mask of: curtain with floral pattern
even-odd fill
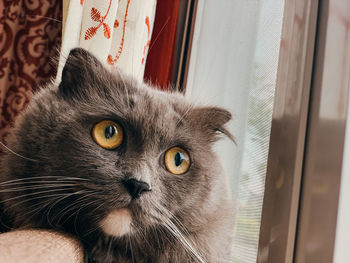
[[[9,132],[14,119],[30,100],[32,92],[55,77],[57,66],[53,59],[58,56],[58,50],[60,46],[61,39],[62,13],[62,2],[59,0],[36,0],[32,1],[24,0],[0,0],[0,141],[5,141],[6,136]]]
[[[131,75],[135,78],[142,80],[144,73],[145,63],[150,43],[157,0],[97,0],[67,0],[68,11],[65,20],[62,46],[60,62],[57,80],[60,81],[60,74],[66,58],[72,48],[77,47],[82,47],[94,54],[98,59],[108,67],[116,67],[122,70],[125,74]]]

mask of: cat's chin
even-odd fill
[[[131,211],[127,208],[119,208],[121,209],[116,209],[112,211],[100,222],[100,226],[103,231],[106,235],[117,237],[120,237],[130,232],[131,230],[131,220],[132,222]]]

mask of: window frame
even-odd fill
[[[325,43],[329,37],[327,33],[328,19],[330,10],[329,6],[342,0],[285,0],[281,40],[270,139],[265,188],[260,229],[257,262],[261,263],[276,262],[305,262],[306,247],[311,241],[307,226],[318,222],[322,210],[333,208],[330,223],[318,231],[325,231],[331,235],[330,239],[317,252],[320,258],[328,259],[333,256],[335,239],[343,153],[343,146],[345,137],[346,113],[341,117],[334,136],[327,137],[325,133],[319,131],[324,128],[317,116],[321,99],[320,92],[324,89],[333,89],[337,93],[343,93],[347,100],[349,87],[328,87],[322,84],[322,77],[335,78],[330,72],[324,71],[325,59]],[[181,39],[174,53],[180,59],[174,60],[173,68],[178,69],[174,73],[173,82],[179,90],[185,92],[197,7],[199,0],[194,0],[189,2],[182,13],[187,15],[182,18],[182,30],[177,30],[177,39]],[[323,177],[333,181],[331,191],[326,192],[325,197],[332,200],[318,211],[305,209],[306,205],[315,202],[312,192],[312,181],[320,178],[318,173],[311,167],[320,162],[317,153],[322,150],[317,144],[313,143],[317,139],[330,144],[335,143],[337,147],[331,147],[336,158],[330,158],[329,164],[332,169]],[[345,51],[333,47],[334,55]],[[326,105],[326,110],[331,108],[338,105]],[[309,260],[313,260],[312,255],[307,255]],[[347,16],[350,22],[350,12]]]
[[[345,81],[339,84],[338,79],[346,80],[350,75],[345,69],[340,73],[330,70],[329,65],[342,68],[344,61],[331,59],[345,56],[349,49],[344,43],[344,49],[334,47],[335,43],[343,43],[344,39],[336,33],[328,31],[332,22],[330,18],[336,7],[341,4],[341,0],[310,1],[294,0],[286,0],[281,44],[274,110],[272,124],[267,172],[257,262],[332,262],[334,253],[344,146],[349,90],[349,85]],[[333,91],[333,100],[324,102],[324,91]],[[330,120],[321,115],[323,111],[336,113]],[[343,20],[350,21],[350,13],[344,12]],[[343,21],[336,22],[341,28]],[[329,85],[329,83],[337,83],[340,85]],[[320,152],[329,157],[325,159]]]
[[[261,222],[257,263],[274,262],[292,262],[294,253],[302,175],[302,172],[309,105],[309,101],[316,34],[318,1],[286,0],[285,2],[280,52],[271,129],[269,151]]]
[[[333,257],[335,245],[341,179],[342,175],[343,160],[349,91],[350,71],[350,61],[349,54],[350,50],[349,37],[350,5],[340,0],[320,1],[319,14],[313,71],[312,91],[310,100],[309,115],[302,179],[302,187],[300,197],[297,236],[294,257],[294,262],[333,262]],[[348,9],[341,9],[343,6]],[[309,250],[312,245],[313,249]]]

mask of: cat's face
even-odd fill
[[[215,199],[219,199],[225,181],[212,148],[212,144],[217,138],[218,133],[228,133],[223,126],[232,117],[228,112],[219,108],[205,107],[197,108],[185,101],[182,95],[158,91],[136,82],[122,75],[108,72],[93,56],[81,49],[75,49],[70,53],[63,71],[62,82],[59,87],[44,90],[34,97],[26,112],[19,121],[10,145],[17,152],[36,161],[31,161],[11,155],[7,156],[7,170],[15,179],[23,177],[37,177],[36,181],[42,181],[41,189],[28,190],[32,193],[37,192],[36,198],[25,201],[28,217],[32,216],[29,211],[38,211],[45,214],[49,223],[59,225],[73,218],[82,232],[85,225],[92,229],[96,227],[109,235],[118,236],[136,233],[148,227],[154,227],[170,220],[175,216],[182,222],[195,225],[201,222],[204,211],[214,209]],[[55,184],[62,189],[57,190]],[[43,209],[39,210],[42,202]]]

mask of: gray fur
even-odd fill
[[[186,101],[181,94],[165,92],[150,88],[118,73],[110,73],[89,53],[81,49],[71,50],[64,69],[60,86],[43,89],[35,95],[24,113],[18,118],[7,146],[18,155],[7,152],[2,159],[0,173],[0,196],[3,207],[2,218],[3,224],[10,228],[34,227],[39,228],[52,228],[74,234],[82,241],[86,250],[86,260],[90,262],[172,262],[176,263],[195,262],[229,262],[233,228],[233,208],[226,178],[223,174],[217,157],[213,151],[212,144],[223,133],[232,138],[223,125],[231,119],[231,114],[224,109],[213,107],[196,107]],[[92,125],[103,119],[117,120],[124,129],[125,138],[121,146],[114,150],[106,150],[97,145],[90,136]],[[132,232],[120,238],[106,237],[98,227],[98,222],[111,210],[128,206],[132,212]],[[166,170],[163,163],[164,152],[174,146],[181,146],[189,152],[192,163],[189,171],[182,175],[173,175]],[[129,178],[138,178],[150,183],[152,191],[146,193],[133,201],[121,181]],[[180,231],[182,238],[177,237]]]

